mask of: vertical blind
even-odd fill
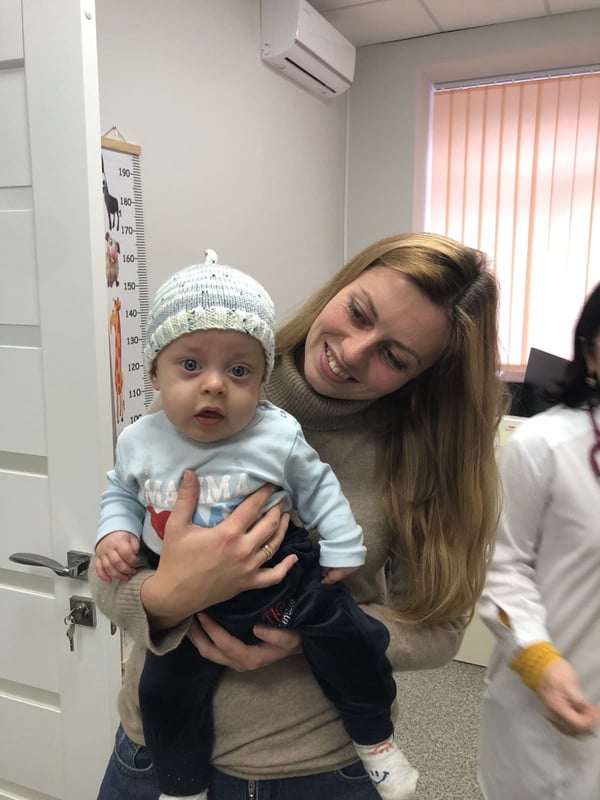
[[[600,279],[600,74],[592,73],[434,91],[427,227],[487,252],[501,288],[499,333],[502,359],[506,366],[519,367],[526,363],[530,346],[571,358],[573,325],[586,295]]]

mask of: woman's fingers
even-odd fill
[[[287,530],[289,522],[289,514],[282,512],[282,502],[268,510],[265,514],[253,527],[247,534],[247,545],[257,554],[259,566],[272,558],[274,554],[278,551]]]
[[[274,566],[261,569],[256,573],[249,588],[266,588],[280,583],[294,565],[298,562],[297,555],[291,554],[284,558],[281,562]]]
[[[205,613],[199,613],[193,623],[188,634],[202,656],[214,662],[234,669],[238,672],[256,668],[259,664],[259,654],[255,646],[247,645],[232,635]]]
[[[301,641],[301,635],[296,631],[272,627],[264,625],[258,624],[253,627],[254,634],[262,641],[290,654],[298,654],[302,652]]]
[[[289,521],[289,514],[283,515],[283,502],[271,508],[267,511],[262,519],[254,525],[252,529],[248,532],[249,540],[261,547],[265,547],[269,558],[278,550],[288,525]],[[283,527],[283,536],[281,531]]]
[[[199,493],[199,481],[197,475],[191,470],[185,470],[183,474],[175,503],[165,527],[165,539],[172,531],[181,532],[181,530],[192,523],[193,516],[197,505]]]
[[[256,554],[258,561],[258,571],[253,575],[251,585],[247,588],[266,588],[280,583],[298,560],[297,556],[293,554],[288,555],[277,564],[271,567],[263,567],[279,549],[288,527],[289,521],[289,514],[285,513],[278,519],[276,531],[265,541],[261,544]],[[258,541],[262,541],[264,534],[260,531],[251,531],[255,535],[260,534]],[[280,507],[276,506],[267,513],[273,512]],[[276,517],[272,516],[272,521],[276,522]]]
[[[199,613],[190,628],[188,635],[202,656],[214,662],[241,672],[258,669],[297,653],[301,652],[301,639],[298,632],[256,625],[255,632],[261,641],[257,644],[248,645],[233,636],[205,613]]]
[[[288,513],[282,513],[282,504],[279,504],[269,511],[267,514],[274,512],[272,522],[276,525],[276,529],[273,535],[269,538],[268,542],[275,552],[278,550],[285,535],[289,524],[290,516]]]
[[[266,484],[247,497],[233,512],[228,519],[240,527],[240,530],[249,531],[258,519],[260,523],[268,516],[269,512],[259,520],[266,504],[276,488],[271,484]]]
[[[207,635],[197,619],[193,616],[187,635],[203,657],[208,658],[212,644],[211,640]]]

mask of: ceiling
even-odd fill
[[[584,10],[600,8],[600,0],[309,0],[310,5],[317,9],[337,29],[356,46],[407,39],[463,29]]]

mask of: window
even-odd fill
[[[509,369],[523,367],[532,346],[570,359],[573,325],[587,293],[600,281],[600,73],[555,76],[456,88],[435,87],[434,97],[427,229],[445,234],[488,253],[500,285],[500,343],[502,360]]]

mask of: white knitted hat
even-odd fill
[[[258,340],[263,347],[266,367],[265,380],[269,377],[274,361],[275,316],[273,302],[264,288],[253,278],[229,266],[217,264],[217,255],[213,250],[206,250],[206,263],[188,267],[177,272],[160,287],[151,306],[147,324],[144,356],[146,369],[149,373],[155,358],[163,348],[185,334],[208,329],[232,330],[247,334]]]

